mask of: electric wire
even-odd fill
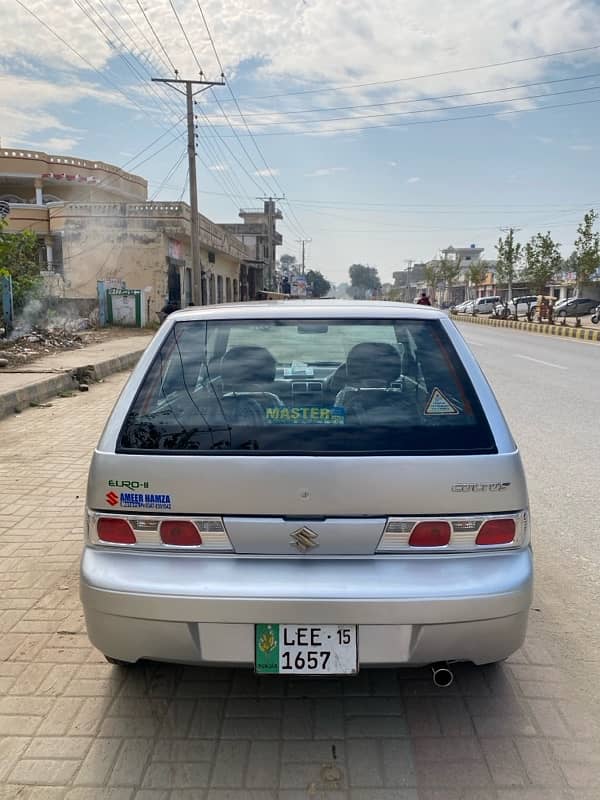
[[[285,192],[273,171],[266,161],[265,157],[254,136],[243,114],[238,101],[228,81],[227,82],[227,87],[248,133],[252,140],[256,150],[269,176],[273,178],[273,182],[281,194],[285,197]],[[206,17],[203,10],[200,0],[196,0],[197,5],[207,32],[214,54],[222,76],[225,75],[222,63],[220,58]],[[302,238],[306,238],[306,232],[292,207],[288,201],[287,206],[297,226]]]
[[[352,89],[388,85],[425,79],[439,77],[500,67],[547,59],[555,58],[600,50],[600,44],[590,46],[513,59],[502,61],[445,70],[436,72],[385,80],[351,84],[329,87],[321,87],[317,89],[278,93],[266,95],[242,96],[240,100],[258,100],[312,94],[332,93]]]
[[[298,120],[298,124],[312,125],[345,120],[354,122],[358,120],[377,119],[387,117],[401,117],[445,111],[453,111],[457,109],[467,109],[525,101],[550,97],[583,93],[600,89],[600,84],[589,87],[582,87],[575,89],[569,89],[552,92],[491,100],[465,104],[459,104],[451,106],[438,106],[433,108],[415,109],[408,111],[397,111],[363,115],[332,117],[324,119]],[[277,122],[267,122],[261,123],[261,127],[290,126],[290,121],[281,121]]]
[[[318,131],[287,131],[256,133],[255,136],[263,137],[284,136],[323,136],[333,133],[349,133],[376,130],[380,129],[424,125],[503,116],[514,114],[529,113],[596,104],[600,99],[595,99],[559,104],[550,104],[534,108],[514,109],[471,115],[462,115],[454,117],[444,117],[428,120],[406,121],[395,123],[391,122],[366,126],[341,128],[329,128]]]
[[[434,96],[430,96],[354,105],[340,106],[325,106],[313,108],[285,110],[280,111],[264,109],[260,111],[245,112],[245,117],[254,116],[288,116],[305,113],[319,113],[384,107],[414,103],[432,102],[463,97],[467,97],[485,94],[491,94],[525,88],[576,81],[600,77],[600,73],[596,72],[583,75],[551,79],[494,88]],[[241,115],[232,113],[230,117],[237,117]]]
[[[178,71],[174,65],[161,41],[156,32],[154,27],[151,22],[142,5],[141,0],[136,0],[138,6],[143,16],[159,46],[164,54],[174,74],[177,75]]]

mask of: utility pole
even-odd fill
[[[275,203],[285,199],[285,197],[270,197],[263,196],[255,198],[267,202],[267,245],[268,251],[267,278],[267,290],[273,290],[275,267],[275,247],[274,243],[275,221],[274,217]]]
[[[507,299],[509,303],[512,299],[512,276],[514,265],[512,261],[513,255],[513,240],[514,234],[519,232],[521,228],[514,227],[502,227],[499,229],[501,232],[508,233],[510,238],[511,263],[510,268],[510,273],[508,277],[507,286]],[[520,248],[520,245],[517,246]]]
[[[193,291],[193,301],[198,305],[207,304],[202,287],[199,235],[197,182],[196,167],[196,147],[194,121],[194,96],[205,91],[211,87],[225,85],[225,81],[185,80],[179,79],[177,71],[175,79],[159,78],[152,78],[153,82],[164,83],[186,97],[187,125],[188,141],[187,145],[189,170],[191,220],[191,229],[190,233]],[[194,91],[193,87],[197,85],[203,88]],[[184,84],[185,90],[179,87]]]
[[[410,298],[410,273],[412,269],[413,259],[405,259],[405,263],[407,266],[406,270],[407,274],[406,287],[406,295],[405,299],[407,303]]]
[[[312,242],[311,237],[306,239],[301,239],[295,240],[302,245],[301,273],[303,276],[305,272],[305,245]]]

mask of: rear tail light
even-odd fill
[[[476,541],[476,545],[495,545],[510,544],[514,540],[516,532],[515,519],[506,518],[504,519],[488,520],[484,523],[477,536]]]
[[[97,533],[98,537],[101,541],[118,544],[136,544],[136,537],[130,525],[127,520],[120,518],[102,517],[97,520]]]
[[[163,521],[160,526],[160,538],[164,544],[176,546],[198,546],[202,544],[202,539],[198,530],[191,521]]]
[[[450,523],[443,521],[423,521],[416,524],[410,536],[408,544],[412,547],[444,547],[448,545],[450,541],[451,531]]]
[[[183,552],[187,548],[194,551],[210,551],[233,552],[232,546],[221,518],[217,517],[191,517],[187,519],[174,519],[170,517],[117,514],[100,514],[88,510],[87,521],[87,536],[92,544],[135,545],[137,549],[149,549],[169,551],[179,547]]]
[[[529,517],[527,510],[513,514],[481,515],[435,519],[409,517],[389,518],[376,551],[380,553],[415,553],[419,548],[439,549],[445,552],[467,552],[495,548],[514,548],[527,546],[530,540]]]

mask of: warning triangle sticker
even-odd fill
[[[435,387],[433,390],[424,410],[424,415],[458,415],[460,412],[446,397],[439,388]]]

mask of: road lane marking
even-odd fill
[[[472,345],[486,347],[488,343],[483,342],[478,340],[469,339],[465,337],[464,338],[468,345]]]
[[[531,357],[526,355],[520,354],[513,354],[517,357],[523,359],[540,364],[546,366],[555,368],[563,370],[567,370],[569,369],[565,366],[549,362]]]

